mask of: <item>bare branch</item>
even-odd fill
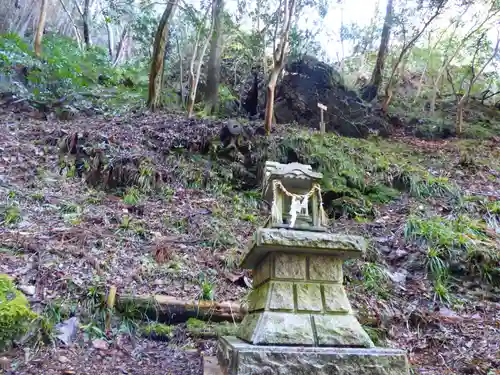
[[[74,0],[74,4],[75,4],[78,11],[81,17],[82,16],[83,18],[84,14],[84,13],[81,7],[78,2],[78,0]]]

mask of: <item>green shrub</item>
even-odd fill
[[[446,218],[435,216],[427,218],[411,216],[405,225],[404,233],[407,240],[416,242],[420,245],[428,247],[426,264],[428,270],[435,280],[444,281],[449,273],[459,273],[465,270],[472,274],[478,274],[488,282],[494,284],[498,283],[500,272],[498,265],[500,261],[500,251],[495,241],[487,234],[490,229],[484,221],[473,220],[465,216],[459,216],[455,218]]]
[[[30,324],[37,316],[30,308],[26,297],[14,287],[12,280],[8,275],[0,274],[0,351],[8,349],[11,345],[13,340],[17,339],[28,331]]]
[[[105,49],[94,45],[90,49],[82,50],[74,39],[49,33],[43,36],[42,58],[37,58],[32,51],[31,42],[26,41],[14,34],[0,34],[0,73],[12,77],[14,81],[18,81],[22,85],[9,83],[13,92],[20,93],[25,97],[39,101],[50,101],[67,96],[78,99],[80,106],[103,108],[107,110],[129,103],[143,102],[144,90],[147,85],[147,73],[144,64],[127,64],[120,67],[113,67]],[[84,95],[90,91],[109,90],[109,87],[115,87],[116,95],[104,94],[102,98],[98,95]],[[146,79],[141,85],[136,85],[139,75]],[[127,87],[124,86],[127,81]]]

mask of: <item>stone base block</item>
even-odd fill
[[[237,336],[245,341],[254,345],[287,345],[345,347],[351,347],[370,348],[375,346],[354,315],[297,314],[281,312],[265,312],[247,314],[240,326]]]
[[[364,349],[352,348],[269,346],[257,346],[249,344],[235,337],[220,337],[218,342],[217,355],[219,363],[225,375],[409,375],[409,366],[405,352],[400,350],[377,348]]]

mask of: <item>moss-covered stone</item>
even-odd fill
[[[273,282],[271,296],[269,302],[269,309],[288,310],[294,310],[294,299],[293,284],[289,282]],[[261,297],[265,305],[267,296]]]
[[[22,292],[16,289],[11,278],[8,275],[0,274],[0,351],[4,350],[10,347],[13,341],[17,339],[28,331],[31,322],[38,316],[30,309],[28,301]]]
[[[314,334],[310,316],[307,314],[288,314],[277,312],[270,312],[266,311],[247,315],[241,324],[241,329],[238,333],[238,337],[255,345],[297,345],[312,346],[314,343]]]
[[[342,261],[333,256],[316,256],[309,259],[309,280],[324,281],[343,282]]]
[[[299,311],[322,311],[322,299],[321,295],[320,284],[304,283],[296,283],[297,303],[297,307]]]
[[[140,331],[142,335],[154,340],[164,341],[168,341],[172,337],[173,331],[173,327],[169,325],[153,322],[151,322],[141,327]]]
[[[376,348],[339,348],[323,347],[259,346],[250,344],[233,337],[224,337],[218,342],[217,355],[219,362],[227,373],[236,375],[259,374],[267,373],[272,374],[303,375],[324,375],[328,374],[343,375],[410,375],[407,357],[404,351],[399,350]]]
[[[224,336],[235,336],[239,328],[238,324],[227,322],[221,322],[219,323],[202,321],[194,318],[191,318],[186,322],[187,330],[191,336],[202,338],[212,338]]]
[[[314,322],[319,346],[344,347],[362,347],[369,348],[374,347],[374,345],[367,333],[363,329],[361,325],[353,315],[314,315]]]
[[[305,280],[306,268],[306,255],[310,254],[335,257],[342,259],[348,259],[362,256],[365,251],[367,246],[366,242],[363,237],[358,236],[296,230],[269,228],[258,228],[254,234],[254,237],[249,249],[242,260],[241,267],[255,269],[264,259],[270,253],[274,253],[274,264],[272,272],[274,278],[295,279]]]
[[[301,255],[282,253],[277,253],[274,259],[274,275],[276,278],[291,279],[299,279],[304,280],[306,275],[306,259],[305,255]]]

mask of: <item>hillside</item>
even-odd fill
[[[110,374],[125,365],[128,371],[146,371],[136,351],[154,353],[167,344],[139,341],[131,354],[126,332],[137,325],[127,314],[114,316],[112,332],[104,333],[99,296],[114,284],[120,294],[166,294],[180,298],[201,299],[212,296],[218,301],[244,301],[249,290],[242,278],[251,274],[238,268],[238,261],[254,229],[263,223],[268,213],[252,180],[247,188],[235,172],[245,167],[239,159],[201,150],[214,149],[224,121],[187,120],[177,115],[140,113],[111,119],[96,117],[65,122],[33,120],[7,111],[3,113],[1,180],[2,222],[0,273],[12,275],[20,289],[26,292],[34,310],[41,312],[49,324],[57,324],[73,314],[83,321],[91,319],[82,332],[82,342],[74,349],[42,347],[24,364],[17,349],[8,353],[7,362],[18,366],[16,374],[36,374],[41,360],[46,371],[89,370],[100,356],[110,358],[106,365]],[[324,173],[325,204],[332,220],[331,231],[363,234],[371,243],[365,259],[345,264],[348,293],[362,323],[379,344],[407,349],[416,374],[468,373],[489,374],[500,367],[496,354],[499,349],[499,211],[500,145],[494,141],[455,140],[427,141],[404,137],[387,140],[375,137],[364,141],[329,134],[322,138],[291,126],[277,128],[269,140],[257,135],[252,138],[254,159],[269,146],[271,160],[307,162]],[[100,178],[85,180],[91,173],[78,177],[78,170],[68,168],[59,175],[58,157],[59,147],[76,132],[85,146],[103,149],[116,169],[118,160],[139,158],[149,166],[136,168],[144,179],[105,189]],[[192,346],[209,354],[214,343],[179,332],[168,346],[174,357],[172,373],[187,374],[182,368],[189,365],[193,374],[199,352],[182,349]],[[46,332],[41,327],[31,338],[41,340]],[[212,158],[208,180],[204,183],[208,158]],[[95,343],[106,338],[105,350]]]

